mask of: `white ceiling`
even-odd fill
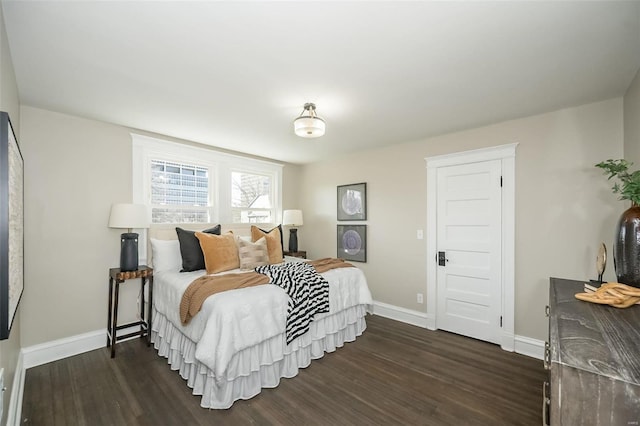
[[[294,163],[305,163],[343,152],[394,144],[623,95],[640,66],[640,2],[595,1],[591,2],[411,2],[389,1],[169,2],[13,1],[1,0],[22,104],[115,123],[224,148]],[[316,102],[318,114],[327,120],[327,134],[320,139],[303,139],[294,135],[292,122],[306,102]]]

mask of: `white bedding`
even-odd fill
[[[224,292],[208,297],[201,310],[186,327],[181,324],[179,317],[179,305],[183,292],[193,280],[203,275],[204,271],[183,273],[165,270],[154,274],[154,302],[155,310],[164,317],[178,330],[195,344],[195,359],[213,372],[215,381],[219,383],[225,380],[233,380],[236,373],[227,371],[234,355],[268,340],[273,342],[278,335],[284,336],[287,304],[287,296],[283,290],[274,285],[264,285]],[[322,273],[329,283],[330,313],[316,316],[316,321],[360,305],[371,305],[372,298],[362,271],[357,268],[339,268]],[[305,336],[302,336],[287,345],[283,342],[276,350],[282,353],[291,353]],[[241,271],[235,270],[226,273],[236,273]],[[286,261],[298,261],[290,259]]]

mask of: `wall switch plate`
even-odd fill
[[[418,240],[422,240],[424,237],[423,230],[419,229],[421,230],[417,230],[417,238]]]
[[[422,304],[423,302],[423,294],[421,293],[417,293],[417,303],[418,303]]]

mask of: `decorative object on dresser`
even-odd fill
[[[337,187],[337,220],[341,221],[358,220],[367,220],[366,201],[366,183],[358,183],[356,184],[342,185]]]
[[[584,292],[575,294],[576,299],[597,304],[609,305],[618,308],[627,308],[633,305],[640,303],[640,289],[620,283],[603,283],[598,289],[585,283]]]
[[[635,203],[622,214],[618,222],[615,238],[614,251],[614,262],[618,281],[625,284],[632,285],[636,287],[640,287],[640,205]]]
[[[147,346],[150,346],[150,338],[153,298],[153,269],[144,265],[141,265],[133,271],[123,271],[119,268],[111,268],[109,271],[109,291],[108,314],[107,337],[107,347],[111,347],[111,358],[115,358],[115,345],[117,341],[138,335],[142,338],[146,336],[147,340]],[[127,280],[141,278],[140,295],[140,320],[122,325],[117,325],[119,295],[120,285]],[[118,336],[117,333],[119,330],[139,326],[139,330]],[[145,294],[144,289],[145,281],[148,281],[148,298],[147,314],[145,318]]]
[[[337,225],[337,257],[343,259],[351,261],[366,262],[366,225]]]
[[[601,243],[598,252],[596,259],[596,271],[598,275],[598,279],[595,283],[599,285],[603,283],[603,275],[606,269],[607,257],[607,251],[605,243]],[[592,279],[591,282],[595,282]]]
[[[283,215],[283,226],[291,226],[290,230],[289,243],[289,252],[298,252],[298,246],[297,229],[293,227],[304,225],[303,224],[303,215],[301,210],[284,210]]]
[[[24,289],[24,213],[23,209],[24,201],[24,168],[23,159],[8,113],[0,111],[0,258],[0,339],[7,339]]]
[[[630,173],[629,168],[634,164],[623,159],[615,160],[610,159],[595,165],[608,173],[608,179],[616,178],[619,182],[615,182],[612,189],[614,193],[620,194],[620,200],[630,200],[633,205],[621,215],[616,229],[614,249],[614,262],[617,278],[620,283],[640,287],[640,169]]]
[[[113,228],[127,228],[128,232],[121,234],[121,244],[120,267],[120,271],[134,271],[138,269],[138,234],[132,232],[132,229],[148,228],[150,223],[148,206],[137,204],[121,204],[112,204],[108,227]]]
[[[549,373],[549,380],[544,385],[543,391],[545,424],[555,425],[623,425],[636,424],[640,418],[640,343],[637,332],[640,321],[640,307],[633,306],[627,309],[619,309],[592,303],[585,303],[575,298],[575,294],[583,291],[586,282],[555,278],[551,278],[547,311],[549,318],[549,340],[545,348],[544,364]]]
[[[294,120],[294,130],[296,135],[306,138],[315,138],[323,136],[325,134],[326,126],[325,120],[316,115],[316,105],[313,103],[304,103],[303,110],[299,117]]]

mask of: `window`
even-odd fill
[[[231,197],[232,217],[234,223],[270,223],[274,222],[273,209],[272,179],[269,176],[256,174],[247,172],[233,171],[231,174]]]
[[[281,207],[282,165],[223,153],[213,150],[165,141],[132,133],[133,151],[133,182],[134,202],[151,205],[153,223],[221,223],[225,224],[240,223],[278,223]]]
[[[150,180],[152,223],[206,223],[211,221],[210,208],[211,207],[209,189],[209,172],[208,168],[192,164],[187,164],[155,159],[151,159],[150,166]]]

